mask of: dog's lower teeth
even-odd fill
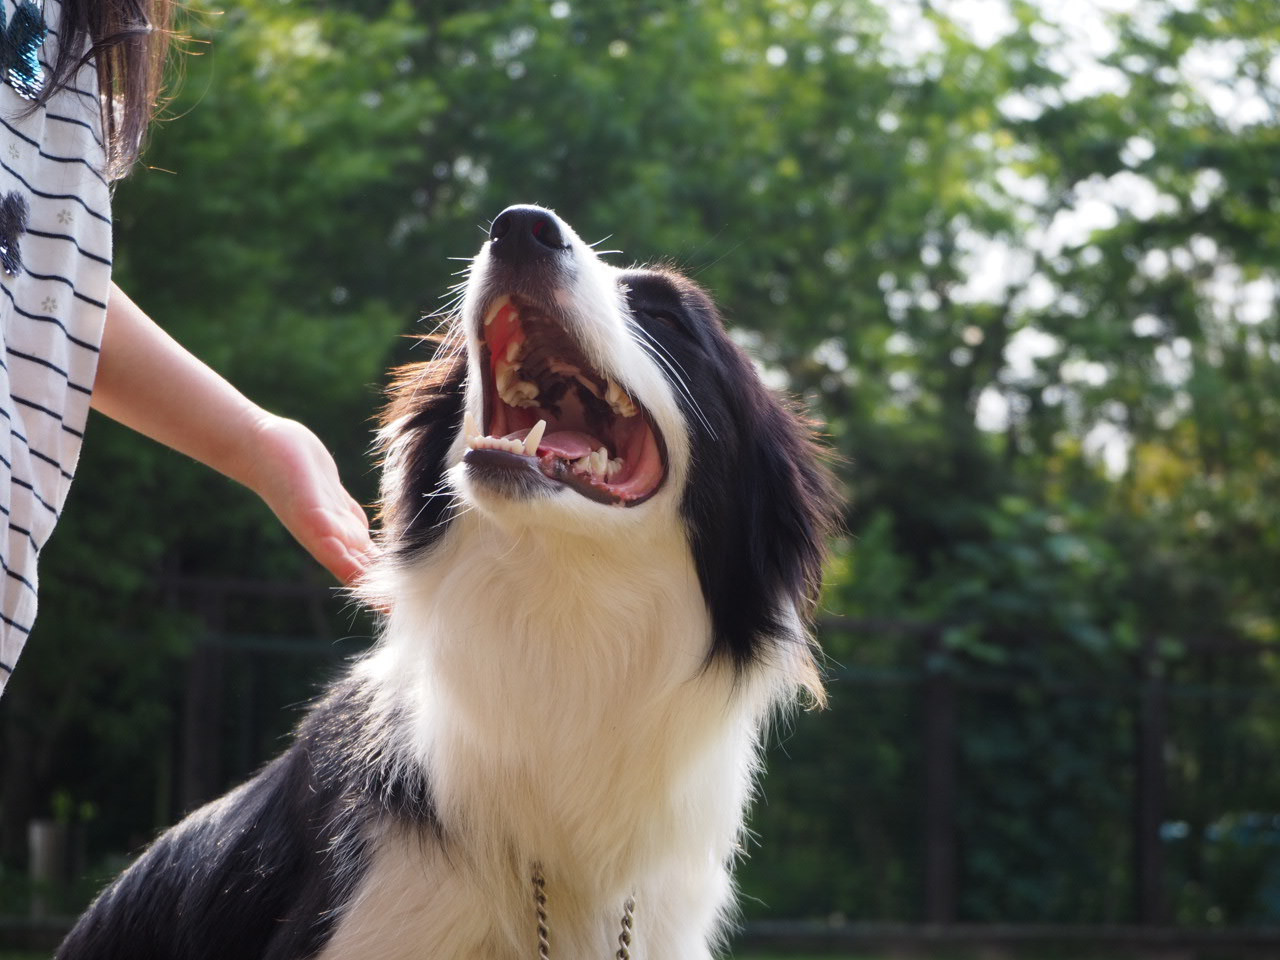
[[[602,447],[589,454],[570,462],[570,466],[574,473],[585,476],[597,481],[605,481],[621,471],[624,461],[620,458],[610,459],[606,448]]]
[[[541,439],[545,432],[547,424],[545,420],[539,420],[537,424],[529,431],[524,441],[524,453],[529,456],[535,456]]]
[[[487,436],[476,436],[468,438],[468,445],[471,449],[482,450],[493,450],[523,455],[526,451],[525,442],[521,440],[510,438],[499,438]]]

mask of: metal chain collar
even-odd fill
[[[537,920],[538,960],[550,960],[550,936],[545,888],[545,880],[539,864],[535,863],[532,869],[532,881]],[[619,947],[615,954],[615,960],[631,960],[630,950],[634,921],[635,900],[633,896],[627,898],[624,903],[618,939]]]

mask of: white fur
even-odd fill
[[[451,449],[450,490],[464,508],[429,555],[411,565],[383,566],[369,592],[395,600],[377,649],[356,669],[385,710],[402,717],[398,760],[427,770],[443,833],[381,827],[371,868],[322,955],[322,960],[530,960],[537,955],[531,864],[541,863],[546,880],[553,960],[604,960],[614,954],[624,899],[636,895],[636,926],[632,956],[638,960],[692,960],[709,957],[732,899],[729,873],[758,761],[760,734],[771,708],[794,694],[802,666],[781,662],[736,673],[728,663],[708,662],[711,625],[678,509],[691,451],[672,385],[631,336],[612,270],[573,236],[575,258],[559,297],[588,356],[646,407],[666,438],[670,472],[663,490],[633,509],[597,504],[568,489],[537,499],[510,499],[467,478],[461,438]],[[478,384],[475,305],[485,280],[486,254],[477,259],[462,319],[472,346],[471,384]],[[399,456],[391,448],[386,483],[398,484]],[[482,398],[472,388],[466,406],[479,420]]]

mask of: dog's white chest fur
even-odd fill
[[[537,956],[532,865],[543,865],[555,960],[612,957],[626,896],[637,898],[633,957],[672,960],[707,956],[706,935],[728,893],[727,873],[756,761],[758,730],[771,690],[742,690],[743,678],[705,659],[710,628],[697,575],[679,531],[638,531],[617,548],[593,539],[501,526],[479,512],[462,516],[426,564],[398,572],[398,602],[382,646],[360,669],[388,710],[405,715],[402,760],[428,770],[441,830],[394,828],[376,838],[372,866],[323,955],[324,960],[417,957],[502,960]]]

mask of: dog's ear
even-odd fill
[[[820,586],[827,539],[835,526],[838,503],[833,478],[823,462],[810,425],[782,403],[762,384],[749,358],[725,337],[716,373],[720,383],[718,401],[701,405],[708,424],[694,423],[693,461],[683,506],[694,557],[714,628],[713,655],[727,655],[740,667],[767,657],[779,643],[809,644],[803,627],[814,607]],[[812,682],[804,681],[819,700],[821,696],[815,673]],[[715,436],[697,436],[709,427]]]
[[[461,428],[466,380],[466,357],[460,350],[452,350],[426,362],[409,365],[396,370],[389,392],[390,400],[382,416],[380,442],[383,452],[382,500],[380,514],[383,546],[392,554],[401,556],[427,549],[437,541],[451,519],[451,498],[445,488],[446,455]]]

